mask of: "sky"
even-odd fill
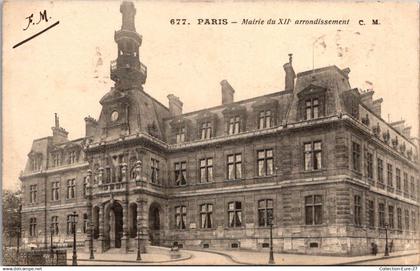
[[[171,93],[179,97],[184,104],[183,111],[187,112],[218,105],[221,101],[220,81],[226,78],[235,90],[235,100],[241,100],[285,89],[283,64],[287,62],[289,53],[293,53],[293,65],[296,72],[332,65],[350,69],[350,86],[375,90],[374,98],[383,98],[382,118],[392,121],[405,119],[412,128],[412,135],[418,135],[419,68],[418,3],[408,2],[332,2],[288,1],[284,2],[266,1],[222,2],[136,1],[136,29],[143,37],[143,43],[140,49],[140,59],[148,68],[148,76],[144,90],[167,106],[167,95]],[[101,108],[99,100],[114,84],[109,78],[109,63],[116,58],[117,50],[113,39],[114,31],[121,28],[120,1],[18,1],[4,3],[3,30],[3,188],[15,190],[19,182],[18,177],[25,164],[33,139],[52,135],[51,128],[54,124],[54,113],[58,113],[61,126],[68,130],[70,139],[83,138],[85,131],[84,117],[89,115],[98,119]],[[308,19],[350,19],[349,25],[241,25],[242,19],[267,19],[271,18]],[[197,25],[198,18],[225,18],[239,23],[224,25]],[[14,49],[14,45],[58,21],[59,24],[42,34]],[[27,28],[28,18],[32,13],[34,23],[39,21],[39,12],[46,10],[48,22],[44,20]],[[186,19],[191,25],[171,25],[170,19]],[[371,25],[371,19],[377,19],[380,25]],[[364,20],[366,25],[359,25],[359,20]]]

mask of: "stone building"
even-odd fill
[[[373,99],[373,91],[363,91],[351,87],[349,81],[350,69],[332,66],[296,73],[292,65],[292,55],[283,67],[286,73],[284,90],[242,101],[234,101],[234,88],[225,80],[221,81],[222,105],[187,113],[182,112],[183,103],[175,95],[168,95],[169,107],[164,105],[149,95],[143,88],[147,77],[147,68],[140,60],[139,54],[142,38],[136,31],[134,20],[136,10],[132,2],[122,2],[122,27],[114,35],[118,48],[118,58],[111,63],[110,72],[115,85],[100,101],[102,109],[98,119],[86,117],[86,137],[69,141],[67,131],[61,127],[57,115],[52,136],[34,140],[22,178],[24,194],[22,217],[25,244],[35,244],[41,247],[49,246],[51,233],[55,247],[72,243],[70,214],[75,211],[79,217],[77,227],[78,245],[87,247],[91,237],[97,254],[118,248],[123,253],[135,251],[139,237],[143,251],[149,245],[170,246],[176,243],[181,247],[266,250],[269,246],[269,227],[273,224],[274,251],[311,254],[356,255],[370,253],[372,241],[378,245],[380,251],[384,249],[386,225],[395,250],[419,247],[419,194],[418,151],[404,122],[388,123],[381,118],[381,99]]]

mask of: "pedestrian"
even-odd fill
[[[391,240],[389,247],[389,252],[390,254],[393,250],[393,240]]]
[[[377,252],[377,246],[373,241],[371,244],[372,255],[376,256]]]

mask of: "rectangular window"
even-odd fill
[[[186,229],[186,206],[176,206],[175,209],[175,225],[176,229]]]
[[[75,198],[75,179],[71,179],[67,180],[67,199],[71,199]]]
[[[212,228],[213,224],[213,205],[211,204],[204,204],[200,205],[200,227],[203,228]]]
[[[88,216],[85,212],[85,214],[83,214],[83,233],[87,233],[87,231],[89,228]]]
[[[411,212],[412,222],[412,230],[415,231],[416,231],[416,215],[415,211],[413,211]]]
[[[383,177],[383,160],[379,158],[377,160],[377,178],[379,183],[383,183],[384,182]]]
[[[176,143],[183,143],[185,140],[185,127],[181,127],[177,129],[176,130]]]
[[[182,162],[176,162],[175,165],[175,182],[176,186],[179,186],[186,185],[186,162],[184,161]]]
[[[59,196],[60,194],[60,182],[52,182],[52,198],[51,196],[52,201],[57,201],[61,198]]]
[[[361,153],[360,144],[356,143],[357,142],[352,142],[352,154],[353,170],[360,172],[361,168],[360,164],[361,162],[361,158],[360,160]]]
[[[36,203],[37,199],[37,186],[36,184],[34,185],[30,185],[30,203]]]
[[[307,120],[319,118],[319,102],[318,98],[313,98],[306,100],[305,105],[306,105],[305,114],[305,119]]]
[[[73,233],[73,229],[72,225],[73,227],[72,219],[72,215],[67,215],[67,234],[69,235]]]
[[[387,166],[387,184],[389,187],[393,187],[393,167],[392,165],[388,163]]]
[[[370,227],[375,227],[375,213],[374,202],[373,200],[369,200],[368,203],[368,222]]]
[[[312,170],[317,170],[322,168],[322,162],[321,164],[322,158],[322,146],[321,141],[316,141],[314,142],[305,143],[304,146],[304,165],[305,171]]]
[[[388,224],[390,229],[393,229],[394,227],[394,206],[388,206],[388,221],[389,219]]]
[[[273,200],[271,199],[264,199],[258,201],[258,225],[262,227],[270,226],[272,224],[273,220]]]
[[[238,154],[232,154],[227,156],[227,179],[232,180],[238,179],[242,178],[242,156],[239,152]]]
[[[89,179],[88,177],[84,177],[83,186],[83,197],[86,198],[88,194],[88,190],[87,192],[89,184]]]
[[[409,210],[404,210],[405,222],[405,228],[408,232],[410,228],[409,212]]]
[[[212,129],[211,122],[202,122],[200,128],[201,139],[210,139],[212,136]]]
[[[257,172],[258,176],[266,176],[274,174],[273,167],[273,150],[271,149],[264,149],[266,150],[261,150],[257,151]]]
[[[229,202],[228,205],[228,223],[229,227],[241,227],[242,225],[242,207],[241,202],[237,201],[233,202]]]
[[[201,159],[200,162],[200,181],[201,183],[212,182],[213,180],[213,159],[211,158],[207,158],[205,159]]]
[[[379,222],[379,226],[380,228],[384,228],[385,226],[385,205],[383,203],[379,203],[378,206]]]
[[[354,221],[355,225],[361,226],[360,225],[362,224],[361,219],[362,221],[362,215],[361,196],[357,195],[355,195],[354,198]]]
[[[399,168],[396,168],[396,189],[400,191],[401,191],[401,172]]]
[[[398,230],[402,230],[402,212],[401,208],[397,208],[397,226]]]
[[[270,110],[259,111],[259,116],[258,129],[270,128],[272,125],[272,111]]]
[[[69,154],[69,163],[72,164],[76,162],[76,152],[74,151],[70,151]]]
[[[414,198],[415,198],[415,192],[416,194],[415,185],[414,178],[412,175],[410,178],[410,187],[411,197]]]
[[[31,219],[30,217],[29,229],[29,233],[31,237],[33,237],[37,235],[36,229],[37,225],[37,219],[33,217]]]
[[[53,157],[53,166],[56,167],[60,166],[61,164],[61,157],[60,153],[56,153],[52,155]]]
[[[403,174],[403,187],[404,193],[408,194],[408,175],[405,171]]]
[[[229,119],[228,128],[228,133],[229,135],[238,134],[240,131],[240,117],[238,116],[234,116]]]
[[[59,233],[58,216],[52,216],[51,219],[51,233],[54,235],[58,235]]]
[[[373,179],[373,154],[369,152],[367,154],[367,176],[369,179]]]
[[[321,195],[311,195],[305,197],[305,224],[308,225],[315,225],[322,224],[322,203],[323,203]]]
[[[159,175],[160,177],[159,170],[160,172],[159,165],[159,160],[158,160],[151,158],[151,182],[154,183],[159,183]]]

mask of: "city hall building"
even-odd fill
[[[68,139],[68,132],[61,126],[57,114],[51,136],[34,140],[21,179],[24,193],[22,215],[23,243],[49,248],[51,234],[54,247],[72,244],[71,213],[78,213],[77,233],[78,247],[88,249],[91,238],[96,253],[119,250],[123,253],[136,252],[138,237],[143,251],[150,246],[171,246],[175,243],[184,248],[268,250],[270,226],[272,224],[274,250],[279,252],[336,255],[358,255],[370,253],[372,243],[377,243],[380,252],[384,250],[386,233],[393,242],[393,250],[419,248],[419,193],[418,150],[404,121],[389,123],[381,118],[381,99],[373,99],[373,91],[362,91],[349,85],[350,69],[333,66],[295,73],[292,64],[292,54],[283,66],[286,75],[284,89],[270,94],[240,101],[234,101],[235,89],[225,80],[221,81],[221,105],[187,113],[182,112],[183,102],[174,95],[168,95],[168,107],[155,99],[144,88],[148,69],[140,61],[139,54],[142,38],[135,30],[135,8],[132,2],[122,2],[122,27],[114,35],[118,50],[117,59],[110,64],[111,79],[116,83],[99,101],[102,106],[99,118],[85,117],[86,137],[73,140]]]

